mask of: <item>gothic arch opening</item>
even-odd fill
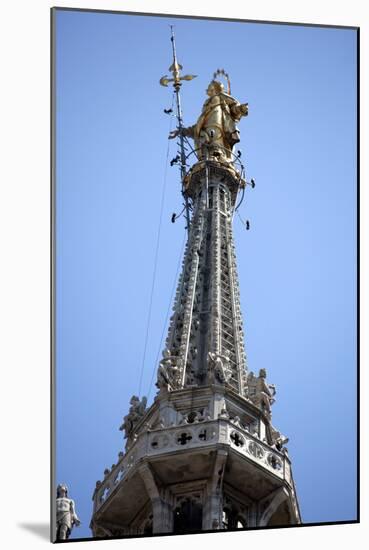
[[[227,499],[225,504],[223,508],[222,527],[224,530],[231,529],[243,529],[247,527],[247,522],[245,512],[245,510],[240,511],[242,507],[236,503],[231,501],[232,500]]]
[[[173,528],[174,533],[177,534],[193,531],[198,531],[202,530],[202,505],[196,500],[190,497],[182,500],[177,506],[174,511]]]

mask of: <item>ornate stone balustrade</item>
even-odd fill
[[[119,462],[110,469],[105,470],[105,476],[103,480],[97,482],[93,498],[94,502],[94,513],[107,501],[122,482],[142,459],[164,455],[177,454],[182,451],[194,450],[204,447],[228,446],[234,451],[267,470],[282,480],[292,485],[290,461],[285,454],[277,451],[229,419],[221,418],[217,420],[211,420],[150,430],[140,435],[125,456],[121,452]]]

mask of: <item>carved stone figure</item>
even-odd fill
[[[245,370],[243,370],[241,375],[242,381],[242,394],[245,399],[249,400],[249,389],[247,381],[248,380],[248,376]]]
[[[208,352],[208,358],[209,380],[212,382],[217,382],[223,384],[229,381],[232,373],[230,365],[230,355],[227,349],[224,355],[223,355],[212,352]]]
[[[185,382],[187,386],[195,385],[196,383],[196,373],[195,373],[192,368],[189,373],[186,375],[186,379]]]
[[[221,410],[221,411],[218,416],[219,418],[228,419],[230,418],[230,414],[229,413],[225,407],[225,405]]]
[[[232,96],[224,92],[224,87],[222,83],[216,80],[212,80],[207,88],[206,92],[209,97],[204,103],[201,114],[195,125],[183,129],[183,135],[190,137],[195,140],[195,149],[199,160],[203,159],[207,154],[220,160],[232,161],[232,150],[235,143],[239,142],[239,131],[236,125],[242,117],[248,115],[248,103],[241,104]],[[180,131],[176,130],[169,135],[171,139],[177,137]]]
[[[231,420],[231,422],[237,426],[238,427],[243,428],[243,425],[241,424],[241,420],[239,416],[238,415],[234,416]]]
[[[64,540],[68,539],[75,524],[77,527],[81,524],[76,512],[74,501],[68,497],[68,487],[64,484],[59,484],[57,488],[56,509],[56,540]]]
[[[259,424],[257,420],[256,420],[250,423],[250,425],[249,430],[251,434],[255,437],[259,438]]]
[[[264,412],[269,419],[271,418],[271,406],[275,401],[274,396],[276,393],[275,386],[266,382],[266,369],[260,369],[258,377],[255,377],[254,373],[250,372],[248,376],[247,382],[249,389],[249,397],[252,402]]]
[[[135,427],[144,415],[146,410],[147,398],[143,397],[141,401],[138,396],[133,395],[130,401],[130,408],[128,414],[124,417],[123,422],[119,429],[121,431],[125,430],[125,438],[129,438],[132,434]]]
[[[170,350],[166,349],[163,352],[163,358],[159,364],[158,375],[156,385],[159,388],[174,389],[178,386],[180,374],[179,358],[171,354]]]
[[[271,434],[273,443],[275,446],[277,450],[282,451],[285,449],[284,446],[289,440],[290,439],[279,432],[279,431],[272,426],[271,427]]]

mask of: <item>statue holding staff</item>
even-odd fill
[[[248,104],[240,102],[230,95],[230,84],[228,78],[228,94],[224,90],[224,85],[220,82],[213,79],[208,86],[206,92],[209,97],[204,103],[201,113],[196,123],[192,126],[185,128],[175,130],[168,135],[171,140],[179,135],[190,137],[195,141],[195,149],[199,160],[208,157],[213,157],[218,160],[229,161],[233,160],[232,154],[233,146],[240,141],[237,124],[242,117],[248,115]],[[223,74],[228,77],[225,72],[219,70],[214,74],[214,78],[219,74]]]

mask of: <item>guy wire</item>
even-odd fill
[[[178,260],[176,272],[173,283],[170,298],[164,323],[160,341],[156,358],[153,370],[148,393],[147,395],[148,399],[149,399],[155,373],[158,367],[159,356],[162,349],[164,336],[168,321],[169,315],[173,301],[175,291],[182,258],[186,239],[186,233],[184,233],[183,241],[182,244]]]
[[[167,178],[169,152],[170,144],[169,138],[168,140],[165,165],[165,169],[162,192],[161,199],[159,219],[154,264],[152,282],[150,296],[148,315],[147,319],[145,341],[140,375],[138,396],[141,397],[142,382],[147,350],[149,331],[151,320],[153,297],[156,279],[157,267],[161,232],[163,212]],[[169,125],[169,134],[172,127],[172,117],[171,115]],[[171,108],[173,109],[174,101],[174,94],[173,92],[172,100],[172,104]]]

